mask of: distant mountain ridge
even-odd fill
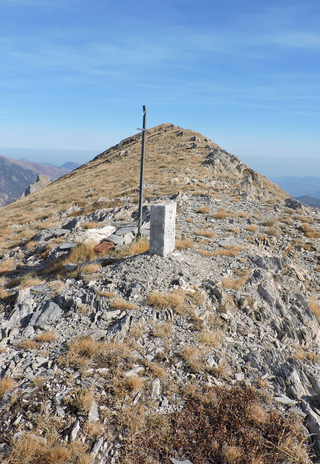
[[[69,162],[60,167],[54,166],[46,166],[45,164],[35,163],[22,159],[18,160],[0,156],[0,206],[3,206],[16,200],[29,186],[29,185],[34,183],[39,175],[48,176],[52,182],[53,181],[67,174],[75,168],[80,166],[80,164]]]
[[[296,198],[298,197],[307,196],[320,199],[320,177],[308,176],[304,177],[292,176],[284,176],[277,178],[271,177],[270,180],[280,186],[284,190],[292,196]]]

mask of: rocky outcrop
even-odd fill
[[[29,186],[21,196],[21,198],[23,198],[45,187],[51,183],[51,181],[49,177],[44,175],[38,175],[36,180],[33,184],[29,185]]]

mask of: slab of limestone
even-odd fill
[[[151,206],[150,229],[150,241],[149,254],[151,255],[156,254],[160,256],[165,257],[175,249],[175,228],[176,206],[176,202],[169,202],[165,203],[159,203]]]

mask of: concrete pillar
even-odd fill
[[[175,228],[176,206],[176,202],[169,202],[167,203],[159,203],[151,206],[150,229],[150,241],[149,254],[151,255],[156,254],[165,257],[175,249]]]

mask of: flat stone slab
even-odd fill
[[[132,234],[136,235],[138,231],[138,229],[136,226],[132,225],[128,226],[123,226],[117,229],[114,233],[115,235],[124,236],[129,233],[134,233]]]
[[[75,243],[69,242],[71,243],[65,243],[60,245],[59,248],[61,250],[68,250],[73,248],[77,246],[77,244]]]
[[[54,235],[58,236],[62,236],[70,234],[70,230],[69,229],[65,229],[61,228],[63,229],[58,229],[58,230],[54,232]]]
[[[238,244],[234,238],[230,237],[225,239],[220,240],[217,242],[219,246],[223,247],[232,246],[237,246]]]
[[[125,241],[123,237],[118,235],[112,234],[106,239],[108,242],[112,242],[116,245],[120,245],[124,243],[125,243]]]

